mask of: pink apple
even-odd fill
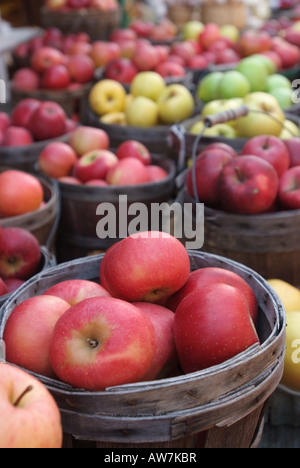
[[[104,76],[108,79],[113,79],[119,82],[126,84],[130,84],[139,71],[137,67],[134,65],[130,59],[122,57],[118,59],[113,60],[106,65],[104,72]]]
[[[8,362],[15,364],[38,374],[49,377],[55,377],[50,363],[49,354],[50,345],[55,325],[57,321],[70,307],[68,303],[62,299],[54,296],[48,296],[44,295],[30,298],[17,305],[11,314],[6,324],[3,337],[6,344],[6,358]]]
[[[174,325],[175,343],[182,368],[185,373],[196,372],[220,364],[237,355],[251,346],[260,342],[249,312],[248,305],[243,294],[236,288],[223,283],[216,284],[212,283],[201,286],[183,299],[176,310]]]
[[[76,163],[78,159],[76,154],[72,147],[64,142],[60,142],[56,141],[46,146],[41,152],[38,159],[38,166],[41,171],[48,176],[56,179],[70,175],[71,171]]]
[[[66,88],[70,85],[71,81],[71,77],[67,67],[63,64],[59,65],[54,65],[48,68],[43,74],[41,81],[41,88],[45,89],[56,90],[61,90]]]
[[[157,165],[149,165],[148,167],[147,165],[148,177],[150,182],[155,182],[166,179],[168,176],[168,174],[166,170],[161,167]]]
[[[121,57],[121,49],[120,45],[115,42],[101,41],[96,41],[92,43],[92,48],[89,54],[94,63],[95,67],[102,67],[112,60]]]
[[[22,127],[10,126],[4,133],[3,135],[2,146],[7,147],[14,147],[31,145],[34,141],[33,137],[30,131],[25,128]]]
[[[185,283],[189,275],[190,269],[190,260],[187,252],[179,240],[168,234],[154,231],[132,234],[117,243],[107,251],[101,264],[100,271],[101,284],[109,291],[111,295],[128,301],[162,303],[172,294],[181,288]]]
[[[152,158],[150,152],[146,146],[142,143],[138,141],[134,140],[127,140],[118,146],[116,154],[120,160],[126,158],[130,157],[135,158],[141,161],[144,165],[148,165],[152,163]]]
[[[60,65],[64,64],[65,59],[63,53],[56,49],[52,47],[46,46],[39,48],[35,51],[31,57],[31,66],[35,71],[39,73],[43,73],[50,67],[54,65]]]
[[[101,179],[105,179],[109,171],[115,167],[118,162],[118,158],[115,154],[108,150],[94,150],[82,156],[76,163],[74,167],[73,175],[80,180],[84,182],[97,178]]]
[[[133,63],[138,69],[140,71],[150,71],[155,69],[159,62],[159,56],[155,46],[146,44],[139,44],[131,59]]]
[[[207,68],[209,63],[206,57],[202,55],[195,55],[194,57],[190,58],[187,62],[187,67],[194,70],[203,69]]]
[[[2,230],[2,241],[0,247],[0,275],[3,279],[16,278],[26,280],[38,272],[41,258],[41,251],[39,243],[34,235],[22,228],[12,227],[8,227]]]
[[[200,46],[203,48],[201,49],[207,50],[211,44],[220,39],[221,35],[220,29],[218,25],[214,23],[207,23],[204,28],[202,32],[200,33],[198,38]]]
[[[136,19],[131,22],[130,27],[136,34],[137,36],[146,38],[150,36],[152,31],[153,31],[154,25],[152,22],[143,20],[141,19]]]
[[[182,77],[186,76],[186,71],[184,67],[178,63],[173,62],[168,60],[168,61],[163,62],[156,66],[155,71],[160,74],[163,78],[176,77]]]
[[[290,209],[294,210],[296,209],[300,209],[300,166],[295,166],[286,171],[281,177],[279,181],[278,197],[281,205],[285,209]]]
[[[37,72],[36,72],[30,68],[21,68],[14,73],[12,80],[12,87],[16,89],[23,90],[35,90],[39,88],[40,78]]]
[[[150,319],[145,313],[130,303],[110,297],[98,297],[84,300],[65,312],[55,325],[50,351],[50,360],[55,373],[59,378],[75,387],[83,388],[92,391],[100,391],[110,387],[139,381],[148,370],[151,364],[155,350],[155,337],[154,328]]]
[[[87,55],[83,54],[77,54],[70,57],[67,64],[67,67],[71,76],[72,80],[84,84],[93,81],[95,69],[94,63],[91,58]]]
[[[1,277],[0,278],[0,297],[5,295],[9,293],[9,291],[8,287]]]
[[[42,185],[38,178],[23,171],[9,169],[0,173],[0,214],[4,217],[16,216],[34,211],[40,207],[44,197],[44,193]]]
[[[72,306],[86,299],[94,297],[110,297],[110,295],[106,289],[99,284],[93,281],[77,279],[67,280],[60,282],[46,290],[43,295],[55,296],[65,300],[67,302]]]
[[[258,318],[258,302],[252,287],[239,275],[229,270],[217,267],[208,267],[200,269],[191,272],[187,281],[183,287],[176,293],[171,296],[165,305],[174,312],[176,312],[178,306],[185,297],[192,292],[203,285],[206,285],[222,283],[238,288],[244,295],[247,301],[249,308],[249,312],[254,323],[257,324]]]
[[[235,158],[224,167],[219,180],[219,191],[223,209],[240,214],[257,214],[262,213],[270,209],[277,197],[278,185],[278,176],[276,171],[272,165],[263,159],[257,156],[244,156]]]
[[[65,176],[65,177],[58,178],[59,182],[64,183],[75,185],[82,185],[82,182],[78,179],[72,176]]]
[[[7,128],[11,125],[11,117],[5,112],[0,112],[0,130],[3,132],[5,132]]]
[[[27,98],[20,100],[13,109],[11,115],[11,125],[19,127],[23,127],[28,129],[28,124],[31,117],[34,111],[40,106],[41,102],[40,100],[33,98]]]
[[[82,125],[81,125],[75,129],[70,136],[69,143],[76,152],[78,156],[82,156],[87,153],[94,150],[105,149],[105,150],[109,148],[110,142],[108,134],[104,130]]]
[[[290,167],[292,167],[300,165],[300,139],[297,137],[294,137],[284,140],[284,143],[288,151],[290,159]]]
[[[182,41],[180,42],[175,42],[171,47],[171,49],[170,54],[179,56],[183,59],[185,66],[189,60],[197,54],[193,45],[190,41]]]
[[[269,50],[271,50],[272,46],[272,39],[269,33],[265,31],[261,31],[252,29],[248,29],[242,33],[239,39],[239,49],[243,57],[263,52]]]
[[[174,331],[174,324],[175,314],[170,310],[160,305],[144,302],[132,303],[145,313],[150,319],[154,328],[155,334],[155,351],[152,362],[148,371],[142,380],[145,381],[149,381],[158,379],[166,366],[173,365],[178,362],[177,352],[175,344]]]
[[[92,179],[85,183],[86,186],[99,187],[106,187],[110,185],[104,180],[98,179],[97,179]]]
[[[46,387],[36,378],[18,367],[5,363],[1,363],[0,368],[0,409],[1,415],[0,438],[0,448],[9,449],[28,449],[32,448],[39,449],[61,449],[63,441],[63,431],[61,421],[61,415],[58,407],[53,397]]]
[[[137,34],[134,30],[133,28],[120,28],[116,30],[110,35],[110,41],[115,42],[117,42],[121,40],[136,40],[137,38]]]
[[[127,157],[118,161],[113,167],[109,169],[106,176],[106,180],[109,184],[117,186],[127,186],[146,183],[149,182],[148,173],[145,164],[140,161],[134,157]]]
[[[8,289],[9,292],[13,292],[15,291],[22,286],[25,282],[25,280],[23,280],[12,278],[13,279],[9,279],[5,280],[5,284]]]
[[[67,117],[65,112],[61,106],[57,103],[52,101],[43,101],[40,105],[32,114],[28,124],[28,128],[36,139],[40,141],[59,137],[66,133],[66,121]]]
[[[243,147],[241,152],[241,156],[246,155],[253,155],[261,157],[265,160],[269,162],[275,169],[279,178],[290,166],[290,158],[289,153],[284,142],[277,137],[270,135],[259,135],[248,140]]]

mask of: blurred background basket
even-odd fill
[[[244,1],[236,0],[226,0],[222,2],[214,0],[205,0],[202,6],[202,21],[205,23],[215,23],[221,26],[229,24],[233,25],[240,29],[244,28],[247,23],[247,5]]]

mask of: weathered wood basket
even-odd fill
[[[210,0],[205,0],[202,5],[202,21],[205,23],[210,23],[212,22],[221,26],[228,24],[233,25],[240,29],[246,28],[247,20],[247,5],[244,1],[234,0],[225,0],[225,2]]]
[[[74,446],[81,440],[81,446],[104,448],[154,447],[193,448],[201,447],[210,448],[217,447],[246,448],[257,445],[257,434],[261,432],[261,426],[266,405],[268,400],[280,382],[283,370],[283,357],[285,346],[285,314],[279,298],[261,276],[240,264],[224,258],[204,253],[189,251],[191,270],[207,267],[221,267],[238,273],[251,285],[257,297],[260,309],[258,328],[261,344],[248,349],[229,361],[202,371],[161,380],[126,385],[107,389],[103,392],[89,392],[74,388],[61,382],[36,375],[48,388],[56,400],[61,412],[67,447]],[[27,298],[41,294],[51,286],[63,280],[79,278],[98,281],[100,263],[104,255],[100,255],[65,263],[44,271],[28,282],[5,304],[1,311],[0,339],[2,338],[6,323],[14,307]]]
[[[116,186],[94,187],[59,183],[61,195],[61,214],[56,245],[58,262],[66,261],[85,256],[95,251],[102,252],[106,250],[114,243],[118,240],[119,224],[119,220],[120,212],[123,211],[123,216],[127,216],[127,212],[134,203],[139,202],[143,203],[147,208],[149,215],[148,222],[150,227],[151,219],[151,204],[167,202],[172,198],[175,181],[175,164],[170,160],[165,159],[152,155],[153,162],[158,164],[167,171],[168,175],[166,179],[156,182],[131,186],[126,186],[120,187]],[[100,203],[109,203],[111,208],[115,210],[116,218],[116,230],[117,236],[114,238],[99,238],[96,231],[98,222],[105,216],[97,216],[97,208]],[[128,214],[127,220],[129,225],[134,216]],[[120,195],[127,196],[126,200],[120,203]]]
[[[74,34],[78,32],[84,32],[88,33],[93,41],[98,40],[108,40],[111,34],[120,26],[121,20],[121,10],[120,8],[115,11],[101,11],[98,9],[82,9],[73,11],[61,12],[49,11],[46,7],[42,7],[41,12],[41,23],[44,28],[57,27],[65,34]]]
[[[44,177],[37,174],[33,174],[40,180],[44,190],[44,197],[45,205],[33,212],[17,216],[4,218],[0,218],[0,226],[4,228],[7,227],[17,227],[25,229],[35,235],[41,245],[47,247],[52,252],[53,250],[57,227],[60,215],[60,194],[59,187],[56,181],[52,181]],[[0,173],[11,168],[5,167],[0,167]]]

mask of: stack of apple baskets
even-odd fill
[[[242,448],[257,447],[262,432],[265,409],[269,398],[279,384],[283,371],[285,340],[285,316],[281,302],[267,282],[257,273],[238,263],[221,257],[196,251],[188,251],[192,271],[206,267],[214,267],[225,268],[238,274],[250,284],[257,297],[259,308],[259,319],[257,327],[260,342],[226,362],[198,372],[147,382],[142,382],[109,388],[101,392],[91,392],[76,388],[59,381],[33,374],[43,382],[53,395],[61,411],[63,428],[65,434],[64,447],[101,448],[164,447],[173,448],[227,448]],[[103,254],[79,259],[58,265],[43,271],[30,280],[5,303],[0,312],[0,345],[8,318],[15,306],[30,297],[39,295],[58,282],[70,279],[98,280]]]

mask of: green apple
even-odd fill
[[[179,84],[174,84],[167,86],[163,92],[160,96],[158,100],[158,108],[159,118],[163,123],[168,124],[173,124],[187,119],[191,117],[195,109],[195,104],[193,96],[189,90],[183,85]]]
[[[284,113],[275,97],[265,92],[254,92],[247,95],[244,99],[244,104],[249,107],[249,112],[247,116],[238,118],[235,125],[238,135],[241,137],[251,138],[255,136],[264,134],[269,135],[279,136],[282,130],[285,117]]]
[[[236,109],[242,106],[244,102],[242,98],[230,98],[232,99],[227,99],[215,100],[205,104],[200,115],[204,118],[209,115],[213,115],[217,113],[226,111]],[[228,125],[235,126],[235,120],[227,122]]]
[[[283,124],[283,129],[279,136],[280,139],[289,139],[291,138],[300,136],[300,132],[299,128],[296,123],[288,119],[286,119]]]
[[[130,93],[135,97],[143,96],[154,101],[157,101],[159,97],[166,87],[166,83],[161,75],[153,71],[147,71],[145,72],[141,72],[136,75],[131,84],[130,89]]]
[[[243,74],[247,79],[250,85],[251,92],[258,91],[266,91],[268,72],[266,66],[259,58],[250,56],[245,58],[240,61],[236,68],[236,70]]]
[[[235,25],[227,24],[220,27],[220,32],[222,37],[225,37],[229,39],[234,42],[237,42],[239,38],[240,34],[239,30]]]
[[[291,93],[292,92],[292,88],[291,83],[289,79],[283,75],[274,73],[276,74],[270,75],[267,79],[267,87],[266,89],[269,93],[272,89],[279,88],[284,88],[289,89]]]
[[[254,54],[250,57],[254,58],[258,58],[265,66],[269,75],[271,75],[277,72],[277,69],[275,64],[273,60],[271,60],[268,56],[261,54]]]
[[[227,124],[217,124],[209,128],[206,128],[203,134],[205,136],[221,136],[227,138],[234,138],[238,135],[237,134],[234,128]],[[204,126],[204,122],[203,121],[199,121],[192,125],[188,132],[194,135],[197,135],[203,131]]]
[[[240,72],[235,70],[231,70],[224,73],[224,77],[220,80],[218,88],[218,97],[222,99],[230,99],[235,97],[239,97],[243,98],[250,93],[250,86],[249,82],[245,76]]]
[[[125,112],[127,124],[131,126],[144,127],[152,127],[158,124],[158,105],[152,100],[143,96],[140,96],[133,99],[127,107]]]
[[[293,105],[292,98],[292,91],[291,89],[283,88],[274,88],[269,91],[269,94],[277,98],[281,108],[285,110],[292,106]]]
[[[191,20],[186,23],[185,24],[182,28],[181,33],[183,39],[186,40],[197,40],[199,35],[203,30],[204,28],[204,24],[200,21],[195,20]]]
[[[206,103],[210,101],[214,100],[218,98],[218,87],[220,82],[224,75],[224,73],[222,72],[214,72],[207,74],[199,83],[197,89],[197,97],[201,100]]]

